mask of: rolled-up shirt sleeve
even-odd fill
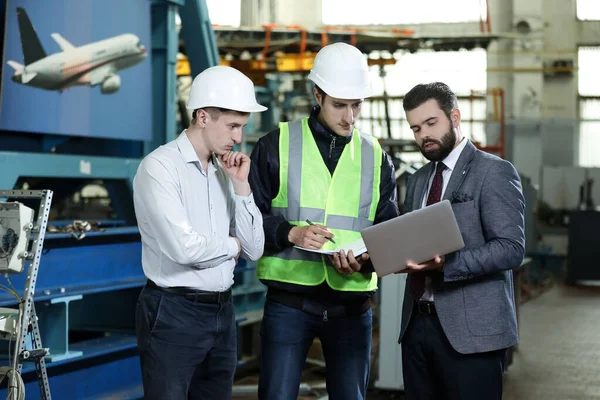
[[[231,225],[231,234],[239,239],[241,244],[241,256],[245,259],[255,261],[259,259],[263,254],[265,242],[265,237],[263,229],[263,222],[262,215],[256,204],[252,193],[247,196],[241,196],[234,194],[233,202],[235,209]]]
[[[230,259],[238,255],[238,246],[235,238],[207,237],[194,230],[185,210],[178,185],[178,180],[171,174],[167,165],[155,158],[147,157],[141,164],[134,180],[134,201],[140,226],[149,230],[163,254],[177,264],[202,269],[215,267]]]

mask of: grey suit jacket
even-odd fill
[[[523,260],[525,251],[524,216],[525,203],[519,175],[511,163],[495,156],[476,149],[469,141],[462,152],[452,173],[442,199],[450,199],[465,245],[462,250],[446,255],[444,271],[435,273],[432,279],[435,305],[441,325],[449,341],[455,350],[464,354],[484,352],[510,347],[518,343],[516,313],[511,269],[519,267]],[[428,163],[409,178],[404,208],[406,213],[420,208],[435,163]],[[413,300],[409,292],[410,277],[409,273],[405,294],[399,343],[401,341],[413,311]]]

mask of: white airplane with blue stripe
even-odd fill
[[[108,94],[115,93],[120,89],[121,81],[118,71],[131,67],[143,61],[147,56],[147,51],[135,34],[124,34],[78,47],[73,45],[56,32],[50,35],[58,44],[63,51],[50,55],[46,54],[24,8],[18,7],[17,14],[24,60],[23,64],[11,60],[6,63],[15,70],[12,78],[13,82],[41,89],[62,92],[69,88],[77,86],[100,86],[102,94]]]

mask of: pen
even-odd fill
[[[336,243],[333,239],[326,237],[325,238],[331,242],[331,243],[336,244]],[[314,226],[314,225],[310,220],[306,219],[305,221],[310,225]]]

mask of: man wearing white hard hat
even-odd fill
[[[320,338],[327,369],[327,389],[331,400],[356,400],[365,398],[368,382],[372,333],[371,296],[377,288],[377,279],[367,254],[356,256],[342,252],[331,257],[295,248],[333,250],[338,246],[358,239],[363,228],[398,216],[396,181],[392,161],[373,137],[357,130],[355,126],[364,99],[372,94],[366,57],[356,48],[345,43],[336,43],[320,49],[308,78],[315,84],[313,92],[317,103],[308,118],[288,123],[281,123],[278,129],[261,138],[253,152],[250,182],[257,203],[263,214],[265,237],[265,254],[258,263],[257,275],[268,287],[262,329],[259,399],[287,400],[297,399],[303,365],[315,337]]]
[[[257,103],[252,80],[231,67],[217,66],[205,70],[193,80],[187,108],[194,111],[192,123],[174,140],[153,151],[141,162],[134,180],[134,205],[142,242],[142,265],[148,281],[140,295],[136,311],[136,327],[142,372],[145,399],[231,399],[233,378],[237,362],[237,341],[235,317],[231,297],[234,268],[239,256],[254,261],[262,256],[264,244],[261,214],[254,201],[248,180],[251,160],[244,154],[232,149],[241,142],[243,129],[252,112],[261,112],[267,109]]]

